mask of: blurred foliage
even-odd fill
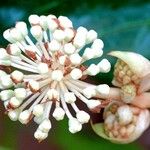
[[[58,128],[56,132],[56,139],[60,145],[61,144],[64,148],[64,150],[75,150],[79,149],[86,150],[99,150],[97,149],[104,150],[110,150],[108,149],[120,150],[120,145],[122,149],[131,150],[140,150],[141,148],[137,145],[135,143],[124,145],[122,145],[110,143],[110,141],[105,141],[107,140],[102,139],[94,134],[94,133],[88,130],[83,130],[82,133],[78,133],[74,135],[73,136],[70,132],[69,134],[66,128],[67,124],[67,123],[61,122],[63,123],[59,123]]]
[[[24,0],[6,0],[4,1],[0,1],[0,46],[6,46],[7,42],[3,39],[2,34],[4,30],[14,25],[16,21],[21,20],[27,21],[29,15],[32,14],[46,15],[51,13],[57,15],[67,15],[73,22],[76,28],[81,25],[86,27],[89,29],[95,29],[99,34],[100,38],[102,38],[105,44],[105,54],[112,50],[127,50],[134,51],[140,53],[146,57],[150,59],[150,53],[149,49],[150,45],[150,0],[136,0],[132,1],[128,0],[120,0],[122,1],[114,0],[80,0],[76,1],[72,0],[34,0],[30,1]],[[75,135],[71,135],[68,131],[67,127],[67,123],[68,122],[64,121],[60,123],[55,131],[56,132],[54,136],[49,136],[49,141],[55,138],[55,143],[60,144],[62,149],[69,150],[84,149],[88,150],[95,149],[101,149],[106,150],[110,149],[119,150],[121,149],[138,150],[142,149],[137,144],[119,145],[113,144],[100,138],[93,133],[90,128],[85,129],[85,132],[79,133]],[[19,138],[15,136],[19,134],[15,132],[22,129],[18,129],[19,123],[13,123],[6,119],[5,118],[3,124],[4,128],[3,139],[0,143],[2,147],[3,146],[10,147],[10,150],[15,150]],[[112,70],[110,73],[104,76],[98,75],[95,79],[101,82],[110,83],[112,76]],[[114,59],[110,58],[111,57],[104,55],[111,60],[114,64]],[[0,146],[0,150],[9,150],[9,149],[1,147]],[[95,63],[98,61],[94,59]],[[31,131],[33,135],[33,128]]]

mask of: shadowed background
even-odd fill
[[[22,0],[5,0],[4,2],[0,1],[0,46],[6,47],[7,43],[2,36],[4,30],[13,26],[14,26],[15,22],[21,20],[27,21],[30,14],[46,15],[50,14],[61,15],[65,15],[69,17],[72,21],[75,27],[83,26],[89,29],[95,29],[98,33],[100,38],[104,41],[105,45],[104,51],[106,56],[113,64],[116,60],[106,55],[110,50],[125,50],[134,51],[139,53],[150,59],[150,1],[146,0],[136,0],[132,1],[126,0],[117,1],[113,0],[80,0],[76,1],[72,0],[34,0],[30,1]],[[27,127],[18,122],[14,122],[10,121],[8,117],[4,113],[4,109],[0,101],[0,150],[70,150],[75,150],[79,149],[86,150],[96,150],[100,149],[104,150],[108,150],[112,149],[117,150],[123,149],[134,150],[150,150],[150,130],[147,130],[139,140],[131,144],[125,145],[119,145],[113,144],[101,138],[94,134],[90,126],[91,125],[85,125],[83,131],[74,135],[70,134],[68,130],[67,120],[65,119],[64,121],[58,122],[53,121],[53,127],[49,134],[49,137],[43,142],[39,144],[33,137],[34,132],[38,126],[31,122]],[[95,82],[108,83],[110,84],[112,76],[113,67],[112,70],[109,74],[98,75],[94,78]]]

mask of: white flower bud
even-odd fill
[[[58,41],[54,40],[52,40],[49,44],[49,49],[53,52],[60,50],[61,46],[61,45]]]
[[[73,118],[69,120],[69,131],[73,134],[77,132],[81,131],[82,128],[82,124],[75,118]]]
[[[38,70],[40,74],[43,74],[48,73],[49,69],[47,64],[45,63],[39,63],[37,67]]]
[[[77,33],[81,35],[84,34],[82,35],[87,35],[88,31],[85,27],[80,26],[77,30]]]
[[[43,122],[39,125],[38,129],[41,130],[41,131],[46,133],[49,132],[50,128],[51,130],[51,123],[49,119],[44,119],[46,120],[42,121]]]
[[[41,16],[40,17],[40,26],[45,30],[46,30],[48,26],[47,23],[47,17],[43,15]]]
[[[52,19],[57,19],[57,17],[55,15],[51,14],[50,13],[47,17],[47,18]]]
[[[64,93],[64,96],[65,102],[70,103],[74,103],[76,101],[76,97],[74,93],[72,92],[68,92]]]
[[[82,59],[82,57],[77,53],[73,53],[75,54],[70,55],[70,59],[72,64],[75,65],[79,65],[81,63]]]
[[[0,48],[0,59],[2,60],[6,60],[10,59],[10,57],[6,50],[4,48]]]
[[[2,76],[6,76],[8,74],[2,70],[0,70],[0,78]]]
[[[0,82],[0,90],[4,90],[5,88]]]
[[[94,58],[101,57],[103,54],[103,50],[101,49],[97,49],[96,48],[92,49],[92,50],[94,57]]]
[[[60,42],[64,40],[65,38],[65,34],[63,30],[58,30],[58,29],[54,31],[53,36],[54,39]]]
[[[77,32],[75,36],[73,41],[74,45],[78,48],[82,48],[86,43],[86,38],[87,32],[88,32],[86,28],[82,27],[79,27],[77,30]]]
[[[89,100],[87,103],[87,105],[89,109],[93,109],[101,104],[101,101],[97,100]]]
[[[63,120],[65,113],[65,111],[60,107],[56,107],[53,113],[53,117],[58,121]]]
[[[22,99],[17,99],[16,97],[12,97],[9,102],[10,105],[14,108],[16,108],[20,106],[23,101]]]
[[[22,22],[17,22],[15,27],[16,27],[19,32],[24,36],[25,36],[29,33],[28,32],[27,26],[25,22],[21,21]]]
[[[5,75],[7,76],[1,76],[0,79],[2,86],[6,87],[4,88],[9,88],[13,86],[13,82],[9,75]]]
[[[32,26],[30,30],[31,33],[36,40],[42,39],[43,38],[43,34],[42,29],[39,25],[34,25],[36,26]]]
[[[9,118],[13,121],[17,121],[20,113],[18,109],[14,109],[16,110],[12,110],[8,112],[8,114]]]
[[[111,64],[110,63],[107,59],[103,59],[98,65],[100,69],[100,71],[105,73],[109,72],[111,68]]]
[[[42,104],[38,104],[34,106],[33,110],[33,114],[37,117],[41,116],[43,114],[44,110],[44,108]]]
[[[88,31],[86,39],[87,43],[90,43],[94,41],[95,39],[96,41],[97,36],[97,32],[93,30],[89,30],[91,31]]]
[[[25,88],[18,88],[14,90],[15,96],[17,99],[22,99],[22,100],[26,98],[27,94],[27,92]]]
[[[16,56],[20,56],[21,52],[21,51],[17,45],[15,44],[10,44],[9,50],[10,48],[10,54]]]
[[[38,82],[34,80],[30,80],[29,83],[29,87],[31,91],[35,91],[35,92],[39,90],[40,88],[39,82]]]
[[[97,75],[100,71],[99,67],[97,65],[93,64],[92,64],[87,68],[86,72],[87,74],[93,76]]]
[[[59,94],[57,90],[53,89],[49,89],[47,93],[47,95],[49,99],[49,100],[56,99],[58,100],[59,98]]]
[[[28,110],[25,110],[21,112],[18,119],[22,124],[27,124],[29,121],[31,114],[32,113]]]
[[[90,86],[84,89],[83,90],[82,92],[88,99],[92,97],[96,96],[96,91],[94,86]]]
[[[48,133],[42,132],[41,130],[37,129],[38,130],[34,133],[34,137],[38,140],[41,141],[47,138],[48,137]]]
[[[20,31],[16,28],[12,28],[11,30],[10,28],[10,34],[12,38],[16,41],[22,41],[24,38]]]
[[[78,120],[81,124],[88,123],[89,119],[90,119],[90,115],[84,111],[81,111],[77,112],[76,116]]]
[[[34,14],[35,15],[30,15],[28,21],[29,19],[29,21],[31,25],[35,25],[39,24],[40,20],[40,17],[39,16]]]
[[[14,96],[14,91],[12,90],[3,90],[2,92],[1,90],[0,97],[2,101],[4,101],[8,100],[12,97]]]
[[[23,81],[24,75],[23,73],[17,70],[13,71],[11,74],[11,78],[14,80],[12,81],[16,81],[18,83]]]
[[[11,65],[11,61],[9,60],[0,60],[0,65],[9,66]]]
[[[75,51],[76,50],[74,45],[71,44],[73,43],[68,43],[64,45],[64,52],[69,55],[74,53]]]
[[[53,19],[56,19],[56,17],[52,15],[48,15],[50,16],[47,16],[47,24],[50,31],[53,31],[57,29],[58,27],[58,23]]]
[[[58,19],[61,27],[66,28],[72,28],[73,26],[71,20],[67,17],[63,16],[59,16]]]
[[[104,45],[103,41],[101,39],[98,39],[94,40],[94,41],[92,45],[92,49],[103,49]]]
[[[70,77],[71,75],[72,79],[76,80],[81,78],[82,76],[82,71],[80,69],[76,68],[74,68],[70,73]]]
[[[126,125],[131,122],[133,118],[133,114],[132,111],[128,105],[122,105],[124,106],[120,106],[117,111],[118,116],[119,120],[119,123],[123,125]]]
[[[43,120],[43,116],[35,116],[34,118],[34,122],[38,124],[41,124]]]
[[[66,61],[67,57],[66,55],[62,55],[64,56],[60,56],[59,59],[59,63],[62,65],[64,65]]]
[[[64,31],[65,37],[65,41],[69,42],[70,41],[72,40],[75,35],[74,31],[72,31],[74,30],[70,28],[66,28]]]
[[[8,109],[9,104],[9,100],[7,100],[3,102],[5,109]]]
[[[100,84],[102,85],[98,85],[96,88],[96,90],[100,95],[104,96],[108,96],[110,91],[110,87],[106,84]]]
[[[79,34],[81,35],[77,34],[76,34],[74,38],[73,43],[76,48],[82,48],[86,43],[85,35]]]
[[[83,54],[83,58],[86,60],[88,60],[94,58],[95,53],[94,55],[93,50],[94,49],[88,48],[86,48]]]
[[[59,81],[61,81],[63,78],[63,72],[60,70],[54,70],[51,75],[52,80]]]
[[[10,33],[10,29],[8,29],[3,32],[3,37],[8,41],[11,43],[14,43],[15,41],[12,37]]]

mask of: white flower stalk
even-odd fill
[[[36,139],[40,141],[44,140],[48,135],[48,133],[51,128],[51,122],[49,119],[51,114],[56,120],[62,120],[65,115],[69,118],[69,131],[72,133],[76,133],[82,129],[82,124],[87,123],[90,118],[89,114],[79,109],[76,102],[78,99],[85,103],[89,109],[94,109],[100,105],[101,105],[101,101],[97,99],[93,99],[97,92],[104,95],[108,95],[109,88],[107,85],[98,87],[82,81],[88,75],[94,76],[100,72],[107,73],[110,69],[110,64],[108,60],[104,59],[97,64],[92,64],[88,67],[84,66],[84,63],[90,59],[101,57],[104,45],[103,41],[97,37],[97,33],[93,30],[88,31],[85,27],[80,27],[77,29],[73,29],[72,23],[68,18],[63,16],[57,17],[53,15],[46,16],[30,15],[29,20],[31,25],[30,32],[37,42],[33,42],[29,36],[27,26],[25,22],[17,22],[16,27],[6,30],[3,35],[5,39],[9,41],[10,43],[6,49],[0,49],[0,66],[7,66],[15,70],[8,75],[5,70],[0,72],[0,87],[2,90],[0,94],[2,101],[5,101],[5,106],[8,112],[10,119],[14,121],[18,120],[23,124],[27,124],[34,116],[34,121],[40,125],[34,135]],[[75,117],[70,111],[68,105],[72,107],[75,113]],[[53,104],[55,107],[54,112],[51,113],[51,108]],[[82,55],[80,55],[80,50],[84,51]],[[92,90],[85,88],[92,87]],[[87,43],[90,47],[87,48]]]
[[[93,128],[98,135],[102,136],[102,137],[111,141],[117,143],[123,144],[132,142],[141,136],[142,133],[149,127],[150,123],[150,118],[149,120],[150,114],[150,113],[148,109],[141,109],[132,105],[128,105],[124,103],[118,102],[112,102],[105,108],[104,113],[104,123],[95,124],[95,126],[93,123]]]

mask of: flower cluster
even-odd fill
[[[150,111],[146,108],[150,108],[150,92],[148,92],[150,88],[150,61],[141,55],[131,52],[114,51],[109,54],[118,58],[118,59],[114,69],[114,77],[112,83],[117,87],[110,87],[109,93],[107,97],[101,95],[97,95],[98,98],[109,99],[113,101],[107,105],[104,109],[103,118],[104,122],[102,123],[92,124],[94,130],[97,134],[106,139],[116,143],[121,143],[123,144],[132,142],[141,136],[142,133],[149,127],[150,123]]]
[[[2,48],[0,50],[0,90],[1,88],[0,98],[4,103],[6,109],[11,120],[15,121],[19,120],[22,124],[26,124],[33,118],[35,122],[39,125],[34,135],[34,137],[40,141],[46,139],[51,128],[50,116],[54,117],[58,121],[63,119],[66,114],[69,120],[68,124],[70,133],[76,133],[82,129],[82,124],[89,122],[90,117],[88,113],[79,109],[76,103],[78,97],[90,110],[102,104],[99,99],[92,99],[96,94],[107,95],[109,92],[109,86],[104,84],[96,86],[82,81],[89,75],[94,76],[101,72],[106,73],[110,70],[110,64],[107,59],[103,59],[97,64],[92,64],[87,67],[84,65],[86,61],[95,58],[101,57],[103,53],[103,49],[104,45],[102,40],[98,38],[97,33],[93,30],[88,30],[82,26],[74,30],[72,23],[68,18],[63,16],[57,17],[53,15],[44,16],[30,15],[29,20],[31,27],[29,32],[25,22],[17,22],[15,27],[6,30],[3,34],[4,38],[10,42],[6,49]],[[75,112],[72,115],[70,109]],[[51,109],[53,105],[54,109]]]
[[[150,119],[149,121],[150,114],[148,110],[146,109],[141,109],[132,105],[128,105],[120,102],[113,102],[105,109],[104,116],[104,127],[105,133],[108,137],[122,142],[122,143],[126,143],[131,142],[138,138],[149,125],[150,123]]]

